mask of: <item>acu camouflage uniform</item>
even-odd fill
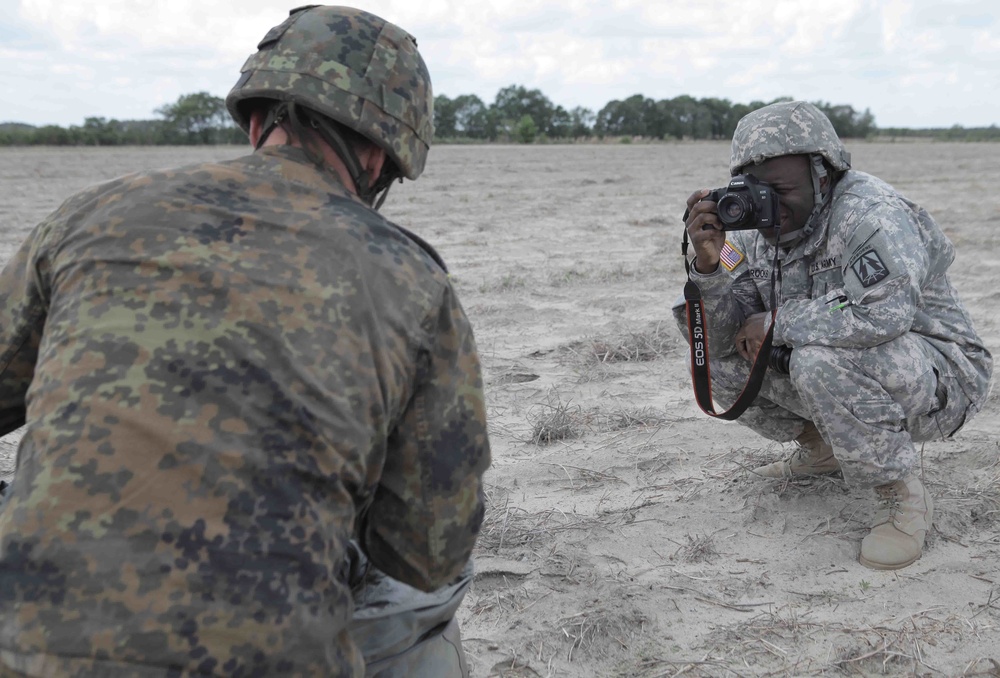
[[[3,271],[0,286],[0,432],[26,424],[14,482],[0,518],[0,675],[181,676],[362,675],[362,655],[350,636],[352,606],[347,553],[353,536],[381,572],[424,591],[456,582],[466,566],[483,516],[482,476],[489,462],[481,377],[472,331],[444,271],[430,253],[351,194],[331,172],[318,171],[299,149],[280,145],[228,162],[130,176],[78,193],[39,226]]]
[[[879,486],[903,478],[918,460],[914,442],[950,436],[982,408],[989,391],[993,363],[946,273],[954,258],[954,247],[929,214],[876,177],[849,169],[834,186],[831,198],[807,225],[804,239],[780,254],[780,284],[773,344],[791,347],[790,377],[769,370],[755,403],[737,420],[769,439],[789,442],[802,433],[806,420],[813,421],[827,442],[833,446],[847,482],[860,486]],[[769,309],[775,250],[757,230],[727,231],[728,262],[710,274],[690,273],[704,295],[714,398],[728,406],[739,396],[751,365],[735,352],[735,335],[746,317]],[[769,106],[756,113],[752,130],[738,130],[733,141],[733,174],[754,171],[745,161],[758,162],[779,153],[753,158],[753,149],[788,146],[787,128],[801,123],[799,102]],[[681,331],[688,331],[682,304],[673,307]]]

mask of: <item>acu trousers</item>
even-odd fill
[[[840,462],[846,482],[853,487],[871,487],[891,483],[907,475],[919,461],[914,443],[949,437],[962,426],[971,402],[959,385],[948,360],[929,343],[915,333],[907,333],[881,345],[861,349],[814,346],[796,347],[791,355],[789,376],[768,370],[756,400],[737,421],[765,437],[782,442],[794,440],[802,431],[807,420],[813,422]],[[743,390],[751,364],[736,353],[710,362],[713,396],[720,405],[730,406]]]

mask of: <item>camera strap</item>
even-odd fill
[[[775,257],[772,270],[771,301],[771,320],[766,336],[755,354],[748,378],[742,391],[730,408],[722,412],[716,412],[712,397],[706,315],[699,286],[691,278],[691,264],[687,257],[688,235],[685,228],[682,244],[687,280],[684,287],[688,324],[692,378],[697,403],[704,413],[712,417],[731,421],[737,419],[752,404],[759,392],[768,366],[768,357],[770,356],[777,308],[777,285],[780,278],[779,248],[775,246]]]

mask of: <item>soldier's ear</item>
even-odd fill
[[[369,145],[366,149],[359,154],[359,160],[370,178],[370,186],[374,186],[378,179],[385,164],[387,157],[386,151],[380,147],[373,145]]]

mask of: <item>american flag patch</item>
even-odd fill
[[[727,270],[731,272],[743,261],[744,255],[734,248],[727,239],[720,254],[720,261]]]

